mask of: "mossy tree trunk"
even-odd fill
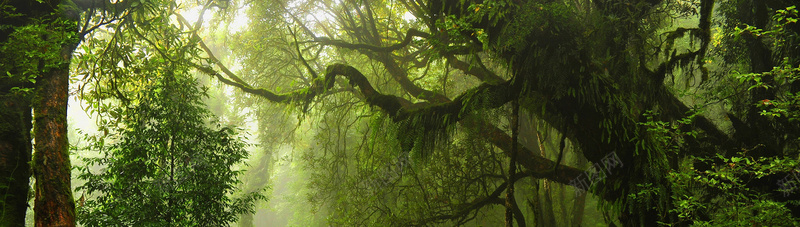
[[[36,97],[33,102],[35,122],[34,127],[35,150],[34,157],[34,175],[36,179],[35,190],[35,205],[34,209],[36,226],[75,226],[75,206],[71,188],[71,167],[69,157],[67,134],[67,110],[69,79],[69,61],[78,43],[68,43],[63,46],[60,54],[65,63],[57,69],[43,73],[37,81],[35,92]]]
[[[33,80],[28,80],[26,73],[30,67],[37,67],[35,61],[23,61],[23,58],[31,58],[30,54],[36,52],[25,48],[27,44],[21,43],[19,38],[15,40],[11,38],[17,29],[38,23],[38,19],[52,14],[55,9],[44,2],[34,1],[12,1],[3,3],[5,12],[0,19],[0,45],[2,49],[0,53],[0,71],[3,75],[0,79],[0,191],[0,226],[25,226],[26,214],[29,205],[30,191],[31,167],[30,163],[32,147],[31,141],[32,117],[32,94],[31,90],[34,86]],[[34,41],[22,39],[22,42]],[[45,68],[40,64],[38,68]]]
[[[130,6],[132,1],[126,1],[121,4],[108,4],[104,1],[96,0],[75,0],[71,1],[51,0],[42,1],[12,1],[4,4],[15,16],[9,13],[0,18],[0,43],[7,42],[11,34],[18,28],[39,23],[51,23],[44,26],[48,29],[41,37],[44,41],[41,49],[43,53],[30,52],[34,55],[23,55],[29,58],[39,58],[34,86],[29,83],[19,85],[0,80],[0,151],[0,189],[5,189],[0,206],[0,226],[23,226],[26,213],[31,171],[36,179],[34,209],[36,226],[75,226],[75,207],[70,180],[71,174],[67,137],[67,109],[69,81],[69,62],[83,35],[90,31],[77,31],[81,13],[90,8],[118,12]],[[3,58],[0,64],[0,73],[19,76],[19,58]],[[15,87],[24,89],[33,87],[32,99],[10,96],[10,90]],[[31,168],[31,128],[34,128],[33,163]],[[57,56],[56,63],[46,56],[51,54]],[[0,53],[5,56],[18,56],[19,53]]]
[[[34,112],[34,143],[33,172],[36,180],[34,209],[35,217],[35,226],[76,226],[75,207],[71,186],[71,167],[69,157],[69,145],[67,139],[67,106],[69,94],[69,63],[73,53],[79,43],[78,39],[63,41],[59,53],[61,62],[55,67],[43,71],[36,80],[34,98],[32,104]],[[77,23],[77,18],[60,18],[68,22],[63,24],[72,28],[57,28],[77,35],[77,26],[71,26],[72,22]]]
[[[31,176],[29,162],[31,158],[31,144],[30,140],[31,120],[31,116],[30,99],[21,95],[14,95],[4,88],[0,93],[0,138],[0,190],[2,190],[0,204],[0,226],[24,226],[26,213],[30,180]]]
[[[43,73],[37,81],[35,92],[36,96],[33,103],[35,120],[34,129],[35,147],[34,160],[34,175],[36,179],[35,190],[35,205],[34,209],[36,226],[75,226],[75,206],[71,188],[70,164],[67,137],[67,110],[69,79],[69,64],[64,64],[61,68]],[[61,57],[68,63],[77,44],[66,44],[62,49]]]

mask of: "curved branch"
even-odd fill
[[[396,96],[382,94],[374,89],[364,75],[353,67],[342,64],[334,64],[327,68],[323,84],[314,83],[311,88],[284,94],[277,94],[264,89],[256,89],[246,83],[233,81],[224,77],[209,67],[194,65],[200,71],[218,78],[221,82],[238,88],[245,92],[260,96],[277,103],[288,103],[294,101],[310,101],[322,92],[333,87],[335,80],[335,76],[340,75],[348,78],[351,85],[358,88],[368,104],[378,107],[396,121],[418,115],[447,115],[455,122],[461,120],[463,105],[480,106],[472,104],[482,99],[474,97],[479,93],[483,92],[500,93],[507,90],[510,85],[509,81],[500,85],[491,85],[485,84],[477,88],[472,92],[468,92],[452,101],[442,104],[430,106],[423,104],[410,105],[409,101]],[[565,165],[556,172],[552,173],[554,162],[541,156],[535,156],[533,152],[523,146],[519,145],[518,162],[528,170],[533,172],[536,178],[546,178],[567,185],[574,179],[584,171]],[[511,138],[503,131],[490,123],[474,118],[468,118],[460,123],[467,127],[478,129],[480,133],[485,135],[488,140],[507,155],[511,155]],[[487,100],[499,106],[506,102],[502,100]],[[509,100],[514,97],[505,97]]]
[[[335,40],[325,37],[318,37],[311,31],[294,15],[290,14],[295,22],[299,24],[307,34],[313,38],[314,42],[321,44],[362,51],[367,50],[378,53],[376,56],[374,53],[362,52],[372,58],[376,58],[376,60],[382,63],[393,76],[396,81],[398,81],[403,89],[416,98],[437,102],[441,102],[448,100],[446,96],[420,88],[408,79],[406,72],[397,65],[388,54],[393,51],[408,46],[414,37],[429,38],[430,34],[421,31],[413,28],[408,30],[403,40],[399,43],[386,47],[376,46],[368,44],[358,43],[354,44],[339,40]]]
[[[197,64],[192,64],[192,66],[202,72],[215,77],[224,83],[238,88],[245,92],[264,97],[273,102],[285,103],[292,99],[292,95],[287,94],[285,95],[281,95],[273,93],[264,89],[258,89],[254,88],[248,84],[243,82],[237,82],[226,78],[214,70],[210,67],[206,66],[202,66]],[[237,76],[232,78],[238,78]]]
[[[402,41],[393,45],[384,47],[380,46],[376,46],[368,44],[358,43],[350,43],[340,40],[331,39],[326,37],[320,37],[314,38],[314,41],[324,45],[328,45],[346,48],[351,49],[364,49],[373,51],[378,52],[389,52],[397,50],[407,46],[413,39],[413,37],[417,37],[426,38],[430,36],[428,33],[423,32],[416,29],[409,29],[406,34],[406,35]]]
[[[283,94],[277,94],[264,89],[254,88],[235,75],[216,59],[202,40],[198,43],[207,53],[212,60],[228,76],[233,79],[227,79],[209,67],[195,65],[193,66],[202,72],[217,77],[221,82],[238,88],[245,92],[260,96],[277,103],[289,103],[293,101],[310,101],[321,92],[332,88],[334,84],[336,75],[342,75],[349,79],[349,83],[358,88],[368,104],[378,107],[396,121],[402,120],[417,115],[437,115],[442,118],[445,116],[453,122],[458,122],[465,116],[463,113],[476,110],[482,106],[486,108],[498,107],[509,101],[516,96],[506,93],[511,90],[511,80],[497,85],[484,84],[463,94],[452,101],[443,96],[443,103],[433,104],[426,102],[417,103],[412,105],[410,101],[396,96],[382,94],[374,89],[364,75],[353,67],[342,64],[335,64],[328,67],[325,74],[324,85],[315,81],[309,89]],[[550,171],[555,164],[550,160],[540,156],[534,156],[532,151],[520,145],[521,151],[518,156],[518,162],[527,169],[538,173],[536,177],[549,179],[567,185],[570,181],[580,175],[584,171],[571,167],[565,166],[554,174]],[[507,155],[511,155],[511,137],[496,126],[482,120],[473,118],[468,118],[460,123],[467,127],[478,129],[480,133],[485,134],[487,139]],[[490,99],[480,98],[478,94],[489,94]],[[491,105],[485,105],[481,103],[491,103]],[[472,106],[467,108],[463,106]]]
[[[337,63],[327,67],[324,80],[325,84],[325,89],[329,89],[333,87],[335,80],[335,76],[343,76],[349,79],[349,84],[358,87],[362,95],[364,95],[366,103],[372,106],[377,106],[396,120],[396,117],[400,115],[401,110],[405,107],[403,104],[402,98],[392,95],[383,94],[374,89],[365,76],[358,70],[351,66]]]
[[[583,174],[583,170],[568,166],[560,165],[557,172],[552,172],[556,163],[535,153],[521,144],[518,144],[519,151],[517,154],[517,162],[528,170],[528,173],[534,177],[548,179],[568,186],[572,180]],[[512,140],[510,136],[502,130],[496,126],[477,118],[471,117],[459,122],[464,126],[469,128],[476,129],[479,134],[484,135],[487,140],[495,146],[502,150],[504,154],[511,156],[511,148]]]
[[[197,34],[196,31],[192,31],[192,38],[196,39],[201,48],[207,53],[209,59],[216,65],[228,76],[237,83],[241,85],[245,85],[248,87],[250,87],[246,82],[237,76],[226,67],[218,60],[210,49],[205,43],[201,37]],[[180,23],[186,26],[190,26],[190,24],[181,14],[175,13]],[[215,75],[219,78],[221,78],[221,75],[216,74],[216,72],[210,73],[205,70],[209,69],[203,69],[195,67],[202,71],[210,74],[208,75]],[[239,87],[233,84],[229,84],[232,85]]]
[[[295,46],[295,49],[301,62],[306,68],[311,75],[313,79],[317,79],[318,75],[308,63],[304,57],[302,52],[299,47],[299,44],[297,40],[297,36],[295,32],[291,29],[289,29],[290,33],[293,37]]]
[[[322,91],[331,89],[335,81],[335,76],[340,75],[349,79],[352,86],[358,87],[360,92],[364,95],[368,104],[379,107],[383,111],[396,120],[404,119],[410,117],[414,114],[423,115],[451,114],[451,119],[457,122],[460,118],[458,113],[464,103],[472,103],[466,99],[478,100],[469,95],[462,95],[454,101],[431,107],[412,107],[409,101],[396,96],[381,94],[370,85],[365,76],[356,69],[350,66],[342,64],[335,64],[328,67],[325,77],[324,89],[312,87],[308,89],[285,94],[276,94],[264,89],[255,89],[246,84],[237,83],[223,77],[208,67],[197,67],[203,72],[217,77],[222,82],[238,88],[245,92],[264,97],[273,102],[286,103],[299,100],[310,101]],[[546,178],[565,185],[569,185],[570,181],[582,174],[583,170],[568,166],[563,166],[555,172],[552,171],[555,164],[552,160],[539,156],[524,146],[518,145],[520,149],[517,158],[519,163],[530,171],[528,175],[538,178]],[[474,118],[466,118],[460,123],[467,127],[476,129],[482,134],[486,135],[487,140],[500,149],[507,155],[511,155],[511,148],[512,140],[508,134],[490,123]],[[499,90],[504,91],[506,87],[493,87],[485,85],[476,90]],[[468,93],[474,95],[478,92]]]

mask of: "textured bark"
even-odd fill
[[[20,54],[13,46],[17,43],[8,43],[11,34],[20,27],[31,24],[35,18],[51,14],[53,9],[44,2],[34,1],[4,1],[2,5],[11,7],[3,10],[20,15],[12,17],[3,17],[0,21],[0,45],[10,45],[6,52],[0,53],[0,73],[4,73],[0,78],[0,200],[0,227],[11,226],[25,226],[25,219],[29,199],[31,170],[30,165],[32,144],[31,139],[32,120],[31,111],[31,96],[25,92],[19,93],[12,92],[12,88],[32,88],[33,84],[26,81],[20,81],[21,69],[17,68],[24,64],[12,59]],[[6,78],[6,73],[13,76]]]
[[[2,200],[0,204],[0,226],[24,226],[27,206],[30,178],[31,175],[29,163],[31,156],[31,151],[30,132],[31,128],[30,101],[25,97],[9,94],[6,88],[0,94],[0,138],[0,190],[2,190]]]
[[[67,110],[69,79],[69,61],[78,43],[71,43],[63,46],[60,55],[65,63],[58,68],[44,73],[38,78],[35,88],[35,97],[33,102],[35,123],[34,124],[35,151],[34,156],[34,175],[36,179],[35,188],[35,226],[39,227],[50,226],[75,226],[75,206],[71,188],[70,162],[69,158],[67,136]]]

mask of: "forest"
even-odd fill
[[[179,0],[0,0],[0,226],[627,226],[800,226],[800,14],[794,0]]]

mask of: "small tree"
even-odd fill
[[[232,128],[224,127],[213,121],[206,123],[211,114],[200,100],[207,92],[197,87],[197,81],[173,68],[159,73],[164,76],[140,92],[131,108],[119,108],[116,120],[120,126],[107,136],[96,140],[93,146],[101,151],[100,157],[84,158],[88,166],[80,168],[80,178],[88,181],[78,188],[88,195],[98,195],[85,201],[79,201],[79,222],[88,226],[223,226],[235,221],[238,214],[252,212],[254,201],[265,198],[256,191],[234,199],[232,193],[239,191],[235,186],[241,171],[233,169],[234,165],[241,164],[248,154],[244,149],[245,145]],[[92,173],[90,166],[102,166],[100,173]],[[114,141],[107,145],[102,144],[104,140]]]

